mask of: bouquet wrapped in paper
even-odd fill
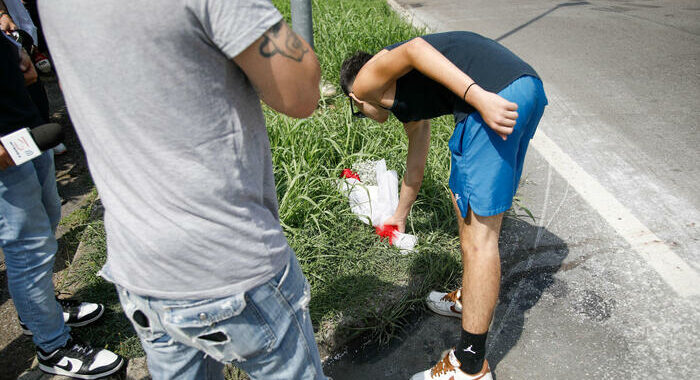
[[[398,205],[398,177],[396,172],[392,170],[387,170],[385,160],[359,163],[359,174],[349,169],[342,171],[339,187],[348,197],[351,210],[360,220],[375,227],[375,233],[384,238],[388,238],[390,243],[405,252],[412,252],[417,242],[416,236],[399,232],[395,226],[385,226],[383,222],[393,215]],[[366,179],[363,183],[361,176]]]

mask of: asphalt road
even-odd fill
[[[528,154],[521,195],[537,218],[536,222],[510,221],[504,226],[501,242],[504,281],[489,340],[489,360],[497,379],[575,379],[700,378],[700,302],[700,121],[700,4],[696,1],[598,1],[570,2],[535,0],[396,0],[395,4],[415,23],[434,31],[471,30],[497,40],[531,63],[543,79],[550,103]],[[391,346],[354,351],[327,365],[327,373],[336,379],[406,379],[413,373],[427,368],[459,337],[459,321],[427,314]]]

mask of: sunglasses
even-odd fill
[[[351,110],[352,117],[359,118],[366,118],[366,115],[359,111],[355,111],[354,108],[353,103],[353,99],[351,98],[349,98]]]

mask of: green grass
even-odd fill
[[[321,345],[330,349],[360,335],[381,342],[386,342],[406,325],[408,316],[423,307],[422,299],[430,288],[448,290],[458,285],[461,273],[455,217],[451,206],[447,184],[450,158],[447,143],[453,129],[452,117],[444,117],[433,121],[431,150],[428,157],[424,182],[408,221],[407,231],[420,237],[417,253],[405,255],[378,239],[371,228],[360,221],[350,212],[347,200],[337,189],[336,181],[342,169],[351,167],[358,160],[385,158],[388,167],[403,176],[407,141],[401,125],[395,118],[381,125],[365,119],[351,120],[347,98],[340,96],[322,99],[320,108],[309,119],[300,120],[292,119],[264,108],[272,150],[281,221],[290,244],[296,252],[312,288],[311,317]],[[381,0],[321,0],[313,2],[315,47],[321,63],[324,78],[337,85],[339,67],[344,58],[359,49],[374,53],[386,45],[420,35],[421,31],[408,26]],[[121,313],[114,288],[94,275],[104,262],[104,230],[100,221],[90,221],[83,236],[86,252],[74,265],[69,282],[79,283],[83,295],[106,302],[112,312],[102,326],[91,330],[89,338],[98,344],[106,345],[129,357],[141,355],[141,350],[133,331]],[[275,5],[289,18],[289,0],[274,0]],[[236,370],[229,370],[229,377],[237,377]]]
[[[97,190],[93,187],[91,192],[86,197],[82,206],[75,210],[69,215],[62,218],[59,224],[59,228],[63,231],[59,240],[59,250],[57,253],[57,257],[65,260],[66,267],[69,266],[75,252],[80,242],[82,233],[89,219],[93,204],[98,197]]]

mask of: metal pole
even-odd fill
[[[313,28],[312,13],[311,0],[290,0],[291,7],[292,29],[305,40],[307,41],[312,48],[314,48],[313,35]]]

